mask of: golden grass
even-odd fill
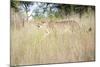
[[[35,28],[30,24],[25,24],[27,25],[23,28],[19,30],[14,29],[13,31],[11,28],[11,65],[23,65],[38,64],[55,63],[71,62],[86,61],[91,61],[95,60],[95,42],[94,38],[95,33],[95,29],[93,28],[95,28],[94,24],[95,22],[93,17],[95,16],[87,17],[84,15],[81,20],[74,17],[73,21],[74,20],[77,20],[81,28],[77,30],[81,32],[66,32],[62,34],[58,34],[60,33],[56,31],[50,33],[48,36],[44,37],[45,33],[46,32],[40,29],[41,30],[39,30]],[[90,31],[87,30],[91,27],[93,29]]]

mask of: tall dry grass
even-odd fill
[[[87,15],[89,14],[84,14],[81,19],[80,19],[78,15],[72,16],[69,19],[75,20],[79,24],[80,28],[73,32],[64,32],[63,34],[59,34],[59,32],[55,31],[51,32],[45,37],[44,38],[45,32],[45,30],[38,29],[33,23],[27,23],[24,27],[19,30],[13,29],[11,29],[11,65],[23,65],[38,64],[55,63],[72,62],[87,61],[91,61],[95,60],[95,19],[93,14]],[[62,18],[61,20],[63,20]],[[63,30],[62,31],[63,33]],[[78,31],[80,32],[77,32]]]

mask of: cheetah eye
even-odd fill
[[[38,25],[36,26],[40,28],[40,25]]]

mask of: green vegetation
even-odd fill
[[[18,1],[11,0],[11,8],[13,8],[16,12],[20,12],[25,19],[24,18],[25,21],[23,23],[23,27],[26,21],[27,24],[29,22],[29,18],[32,17],[34,19],[42,19],[47,18],[45,19],[50,19],[50,20],[54,18],[66,18],[71,15],[74,15],[79,14],[79,15],[81,19],[81,16],[85,13],[89,14],[91,11],[95,12],[95,7],[93,6],[87,6],[83,5],[85,6],[79,5],[73,5],[69,4],[65,5],[67,4],[62,4],[50,3],[36,2]]]

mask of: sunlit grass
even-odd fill
[[[95,52],[94,47],[95,49],[94,42],[94,19],[90,19],[93,21],[91,22],[89,21],[85,18],[83,18],[79,23],[81,27],[82,28],[77,30],[81,32],[75,32],[77,31],[70,33],[72,32],[66,32],[62,34],[58,33],[60,32],[54,31],[50,33],[50,34],[45,37],[44,38],[45,32],[45,30],[37,29],[36,29],[32,26],[30,25],[32,24],[25,24],[27,25],[23,28],[19,30],[14,29],[12,30],[11,31],[11,64],[14,65],[20,65],[39,64],[52,63],[69,62],[86,61],[93,61],[95,56],[94,55]],[[92,29],[93,30],[89,32],[88,29],[90,26]],[[62,31],[63,33],[63,30]]]

